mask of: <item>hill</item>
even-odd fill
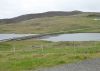
[[[10,23],[14,23],[22,21],[24,21],[37,18],[41,18],[48,17],[60,16],[64,16],[75,15],[83,13],[80,11],[73,11],[69,12],[59,11],[48,11],[50,12],[41,13],[33,14],[29,14],[16,17],[8,19],[0,19],[0,23],[8,23],[6,24]]]
[[[84,33],[88,32],[88,33],[92,32],[95,33],[100,32],[100,20],[93,20],[100,17],[97,16],[100,15],[100,13],[88,12],[73,11],[71,12],[51,11],[52,12],[48,12],[36,14],[30,14],[17,17],[10,19],[5,19],[1,20],[0,25],[0,33],[25,33],[23,34],[27,33],[25,34],[29,33],[38,34],[53,33]],[[93,15],[96,14],[95,16]],[[94,16],[91,16],[92,15]]]

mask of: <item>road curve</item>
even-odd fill
[[[35,71],[100,71],[100,58],[96,58],[98,59],[87,60],[80,62],[72,64],[70,64],[62,65],[51,68],[46,68],[38,70]]]

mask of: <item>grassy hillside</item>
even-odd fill
[[[52,42],[43,41],[35,40],[23,40],[21,41],[16,41],[4,42],[0,42],[0,71],[31,71],[31,70],[33,71],[38,68],[46,67],[50,67],[55,65],[64,64],[80,61],[87,59],[95,58],[100,57],[100,42],[54,42],[56,43]]]
[[[75,15],[83,13],[84,12],[78,11],[68,11],[70,12],[62,11],[50,11],[42,13],[30,14],[22,15],[17,17],[5,19],[0,19],[0,23],[5,23],[6,24],[10,23],[14,23],[28,20],[38,18],[50,17],[59,16],[66,16]]]
[[[29,39],[28,40],[12,41],[4,42],[0,42],[0,71],[33,71],[38,68],[56,66],[54,65],[65,64],[80,61],[87,59],[95,58],[100,57],[100,42],[54,42],[44,41]],[[91,13],[84,13],[82,14],[78,14],[67,16],[54,16],[50,17],[46,16],[41,18],[31,18],[30,20],[30,17],[22,18],[22,15],[21,18],[12,22],[12,24],[10,20],[10,23],[0,22],[0,33],[29,33],[38,34],[55,33],[67,33],[92,32],[99,32],[100,34],[100,20],[93,20],[100,17]],[[18,22],[15,22],[16,21]]]
[[[100,32],[100,20],[93,20],[98,17],[88,17],[83,15],[85,14],[79,14],[81,15],[67,16],[58,16],[52,17],[38,18],[24,21],[16,23],[2,24],[4,23],[0,24],[0,33],[36,33],[34,34],[43,33],[53,33],[57,32],[62,33],[72,33],[76,32],[74,33],[79,32]]]

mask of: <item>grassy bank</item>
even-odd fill
[[[93,17],[77,16],[64,16],[60,17],[58,16],[56,17],[50,17],[40,18],[28,20],[16,23],[3,24],[3,23],[1,24],[0,22],[0,33],[31,33],[38,34],[42,33],[42,34],[46,33],[44,34],[49,33],[77,33],[82,32],[80,33],[85,32],[100,32],[100,22],[99,20],[95,21],[97,20],[92,20],[96,18],[97,17]]]
[[[0,71],[27,71],[34,70],[38,68],[47,67],[49,67],[61,64],[65,64],[79,61],[92,58],[100,57],[100,42],[51,42],[36,40],[24,40],[20,41],[14,41],[4,42],[0,42]]]

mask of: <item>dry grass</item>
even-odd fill
[[[17,23],[5,24],[0,25],[0,33],[36,33],[34,34],[43,33],[52,33],[59,32],[57,33],[61,32],[65,33],[80,32],[100,32],[100,21],[95,21],[93,20],[94,18],[85,17],[81,16],[65,16],[61,17],[51,17],[41,18],[33,19]]]

